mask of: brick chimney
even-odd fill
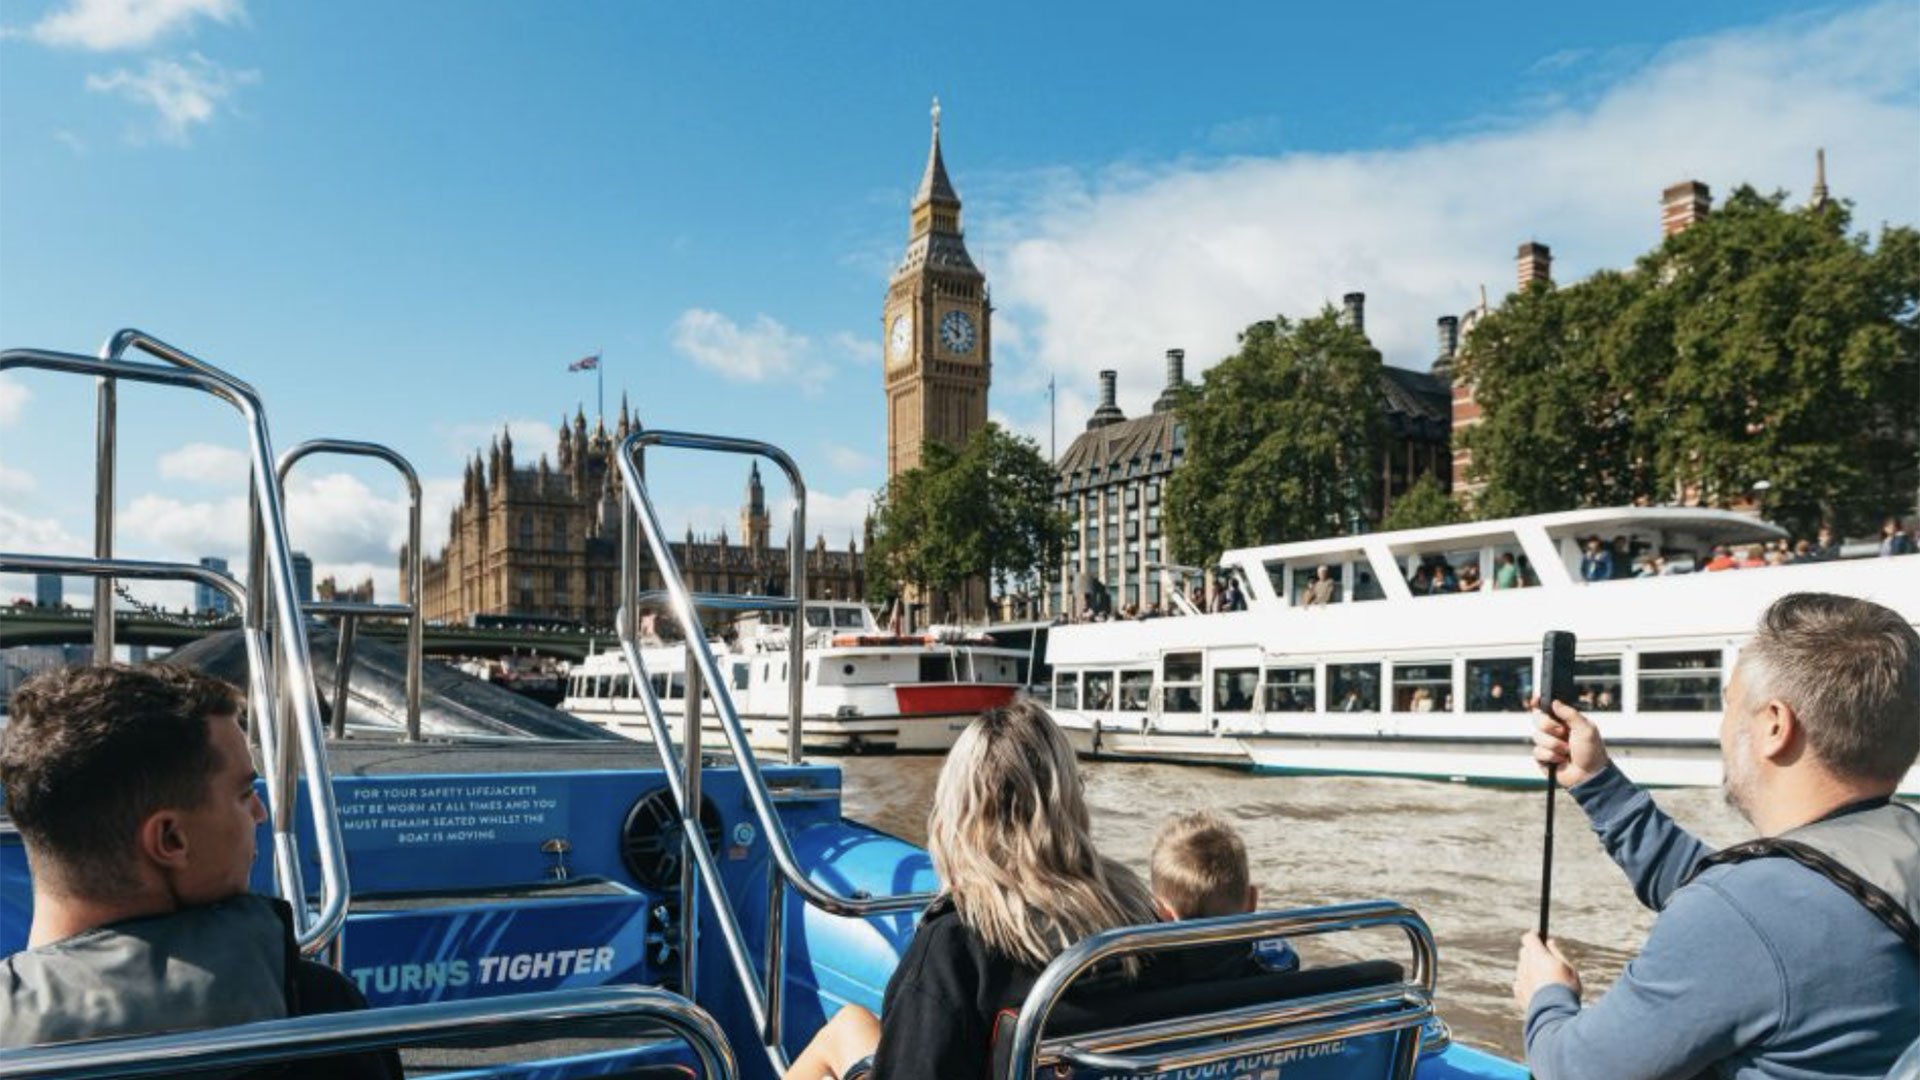
[[[1365,294],[1360,292],[1351,292],[1343,296],[1344,318],[1345,324],[1363,336],[1365,335],[1364,316]]]
[[[1452,365],[1458,350],[1459,336],[1459,319],[1455,316],[1449,315],[1439,317],[1436,324],[1438,341],[1438,354],[1432,366],[1432,373],[1441,378],[1450,378]]]
[[[1116,400],[1117,386],[1117,372],[1113,370],[1103,370],[1099,373],[1100,385],[1100,403],[1086,425],[1088,430],[1123,421],[1126,417],[1117,406]]]
[[[1662,228],[1664,237],[1670,237],[1697,223],[1707,215],[1711,206],[1711,196],[1709,186],[1693,179],[1672,185],[1663,191]]]
[[[1535,281],[1551,284],[1551,252],[1549,246],[1533,241],[1529,241],[1519,246],[1517,256],[1517,276],[1518,288],[1523,291]]]
[[[1184,385],[1184,349],[1174,348],[1166,350],[1166,384],[1159,396],[1153,404],[1152,411],[1157,413],[1169,411],[1176,406],[1179,392]]]

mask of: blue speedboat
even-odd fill
[[[81,574],[97,579],[95,655],[112,655],[111,578],[189,579],[229,594],[240,613],[267,819],[251,884],[292,903],[302,949],[347,973],[374,1006],[366,1011],[122,1040],[0,1051],[0,1076],[184,1075],[374,1046],[406,1046],[409,1074],[499,1078],[704,1075],[774,1077],[833,1011],[850,1002],[878,1010],[884,987],[937,883],[924,850],[842,817],[839,768],[804,763],[794,745],[779,764],[758,762],[698,622],[702,609],[776,609],[805,620],[804,485],[792,459],[768,443],[659,431],[632,434],[619,455],[624,493],[622,646],[653,735],[652,744],[421,730],[419,594],[398,605],[296,603],[280,478],[299,456],[324,451],[387,459],[409,480],[417,504],[409,558],[419,560],[418,484],[403,458],[371,443],[305,443],[276,462],[259,398],[247,384],[153,337],[124,330],[96,357],[36,350],[0,352],[0,370],[33,369],[99,379],[100,512],[110,533],[116,383],[137,382],[213,394],[241,414],[252,462],[251,590],[217,569],[112,558],[109,546],[89,557],[0,554],[0,572]],[[1045,971],[998,1056],[1006,1077],[1518,1078],[1525,1070],[1451,1041],[1434,1005],[1438,958],[1428,926],[1407,906],[1383,901],[1120,929],[1080,942]],[[788,599],[690,593],[653,510],[640,461],[648,448],[667,446],[761,456],[786,473],[795,493]],[[1123,999],[1074,992],[1079,976],[1121,955],[1378,929],[1398,929],[1406,949],[1365,962],[1130,992]],[[410,619],[405,722],[385,732],[346,728],[354,623],[368,616]],[[631,613],[645,603],[665,607],[688,633],[686,713],[672,727],[651,691]],[[0,956],[23,948],[30,917],[31,881],[18,835],[0,819]],[[315,614],[340,623],[334,678],[316,679],[307,633]],[[644,594],[635,586],[643,543],[661,572],[665,588]],[[712,709],[727,746],[702,746],[701,704]]]

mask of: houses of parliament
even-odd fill
[[[611,432],[602,417],[590,429],[583,411],[561,421],[556,461],[516,462],[511,436],[504,431],[466,465],[461,500],[449,516],[449,540],[439,555],[422,559],[425,618],[461,624],[480,614],[563,620],[591,627],[612,627],[619,602],[621,487],[614,454],[636,424],[624,398]],[[961,203],[943,162],[938,101],[934,102],[929,158],[909,210],[909,235],[904,257],[891,277],[882,308],[889,478],[919,464],[922,445],[930,438],[957,447],[986,424],[990,375],[991,309],[985,278],[967,252],[960,226]],[[764,488],[756,465],[748,474],[737,540],[724,533],[706,540],[689,533],[672,551],[689,587],[698,592],[766,595],[786,590],[787,550],[773,545]],[[819,535],[808,554],[809,599],[865,598],[865,556],[851,540],[845,549],[830,549]],[[642,548],[641,589],[661,588],[660,570]],[[401,590],[406,592],[407,552],[401,551]]]

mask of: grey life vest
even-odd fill
[[[289,941],[287,928],[271,899],[243,894],[214,905],[108,925],[0,959],[0,1046],[16,1047],[175,1030],[199,1029],[287,1017],[289,1010]]]
[[[1741,843],[1704,858],[1688,877],[1688,882],[1711,866],[1767,857],[1787,857],[1823,875],[1850,894],[1896,934],[1914,951],[1920,954],[1920,812],[1894,801],[1866,809],[1844,812],[1771,837]]]

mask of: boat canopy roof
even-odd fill
[[[1397,556],[1520,543],[1526,533],[1554,540],[1659,534],[1681,544],[1708,545],[1760,543],[1787,536],[1786,531],[1749,515],[1727,510],[1678,507],[1626,507],[1585,509],[1450,525],[1336,537],[1231,550],[1220,559],[1223,564],[1263,563],[1271,560],[1352,559],[1374,544],[1383,544]]]

